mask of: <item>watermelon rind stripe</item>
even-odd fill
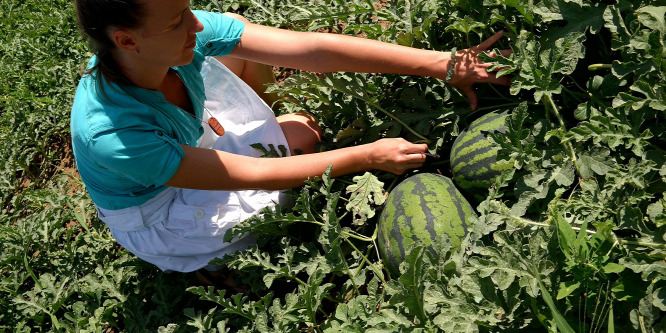
[[[397,187],[394,192],[397,192],[392,201],[391,206],[395,208],[393,216],[389,215],[388,217],[389,221],[395,221],[393,225],[386,225],[390,227],[389,234],[389,239],[387,239],[387,249],[389,249],[389,254],[390,262],[393,267],[398,267],[398,259],[405,250],[405,245],[403,242],[402,232],[400,226],[406,222],[395,219],[395,215],[403,219],[405,215],[404,206],[402,202],[403,200],[403,196],[407,187],[414,186],[414,184],[407,183],[402,186]],[[397,242],[391,246],[390,241]],[[411,188],[407,190],[411,192]]]
[[[458,138],[453,144],[451,152],[451,156],[460,156],[462,150],[469,150],[470,148],[487,141],[487,138],[483,135],[480,134],[473,137],[463,136],[459,136]],[[462,138],[465,138],[465,141],[457,141]]]
[[[456,160],[451,166],[454,173],[459,173],[463,168],[468,169],[477,165],[485,165],[492,161],[496,159],[498,148],[491,146],[487,146],[474,151],[460,156]]]
[[[453,144],[451,154],[453,156],[457,156],[461,154],[460,150],[466,147],[473,145],[482,140],[487,140],[488,136],[487,133],[482,133],[489,131],[497,131],[503,133],[506,131],[504,125],[507,114],[506,112],[500,114],[490,113],[478,119],[471,124],[469,128],[465,130],[465,133],[478,132],[480,134],[470,137],[462,134],[457,137]]]
[[[507,160],[497,160],[495,155],[489,156],[470,164],[458,164],[453,171],[456,174],[465,175],[468,177],[473,177],[475,179],[480,179],[484,178],[489,180],[503,171],[513,167],[513,161]],[[479,154],[479,158],[483,157]]]
[[[421,202],[422,211],[424,215],[426,223],[424,230],[429,230],[429,237],[422,237],[421,239],[426,246],[431,246],[431,239],[436,239],[437,235],[435,231],[436,227],[434,221],[437,216],[433,215],[434,209],[433,204],[437,205],[438,199],[434,194],[437,193],[437,189],[433,187],[433,180],[430,174],[426,174],[429,176],[420,177],[424,187],[422,193],[414,193],[421,196],[423,200]],[[411,227],[415,227],[413,223]],[[418,242],[418,239],[414,240]]]
[[[470,207],[469,203],[461,201],[462,196],[457,190],[453,184],[450,179],[446,178],[446,182],[450,185],[446,187],[447,192],[449,193],[449,197],[452,201],[455,200],[455,202],[452,202],[458,214],[458,221],[462,221],[461,225],[455,226],[452,224],[449,225],[451,230],[447,233],[453,237],[450,237],[452,246],[456,247],[460,246],[461,240],[460,238],[464,237],[467,232],[466,221],[466,217],[471,213],[471,209],[465,209]],[[448,219],[449,221],[453,221],[453,219]]]
[[[479,118],[472,122],[466,131],[477,131],[487,129],[493,129],[499,127],[496,123],[501,117],[501,122],[499,125],[503,125],[505,121],[504,120],[508,113],[505,112],[501,113],[495,113],[491,112]]]
[[[494,112],[489,113],[475,120],[473,123],[475,127],[479,127],[492,122],[500,118],[504,117],[509,113],[505,111],[500,113]]]

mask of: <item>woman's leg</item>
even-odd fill
[[[307,113],[301,112],[297,113],[287,114],[277,117],[278,122],[280,125],[289,145],[292,156],[301,153],[315,153],[315,144],[321,141],[322,134],[322,130],[318,122],[315,117]]]

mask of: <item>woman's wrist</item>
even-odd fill
[[[446,68],[447,68],[446,76],[444,80],[444,83],[449,83],[449,82],[452,78],[455,72],[455,58],[457,50],[458,49],[454,47],[448,54],[449,60]]]
[[[373,147],[376,145],[376,141],[371,143],[355,146],[356,150],[355,153],[357,157],[356,160],[358,161],[360,168],[364,171],[372,170],[376,169],[377,164],[377,160],[374,154],[377,150]]]

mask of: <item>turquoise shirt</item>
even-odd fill
[[[133,86],[114,84],[101,79],[106,98],[99,92],[96,73],[82,77],[77,89],[72,109],[71,122],[72,144],[77,167],[89,194],[98,207],[114,210],[141,205],[167,188],[163,184],[173,177],[185,153],[180,144],[195,146],[203,132],[202,122],[185,111],[166,101],[162,93]],[[203,115],[203,106],[196,100],[205,101],[205,94],[200,69],[205,56],[224,56],[231,52],[239,41],[244,28],[244,23],[219,13],[193,11],[205,28],[197,35],[193,61],[187,65],[173,68],[197,98],[190,97],[195,114],[200,119]],[[98,60],[94,56],[87,66],[93,66]]]

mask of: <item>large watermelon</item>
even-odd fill
[[[429,247],[438,236],[445,233],[449,235],[453,246],[458,247],[467,232],[467,224],[468,218],[477,216],[472,207],[456,188],[449,178],[434,174],[422,173],[407,178],[395,187],[388,196],[385,207],[379,219],[378,226],[378,246],[383,260],[392,272],[396,273],[399,264],[404,260],[406,255],[405,251],[413,243],[420,242]]]
[[[508,113],[503,113],[489,113],[471,123],[467,129],[457,137],[452,147],[450,155],[451,170],[454,182],[466,192],[470,193],[476,200],[483,200],[487,195],[489,188],[501,172],[513,167],[513,160],[497,160],[497,154],[500,148],[494,140],[488,134],[495,132],[504,133],[506,130],[504,126]]]

